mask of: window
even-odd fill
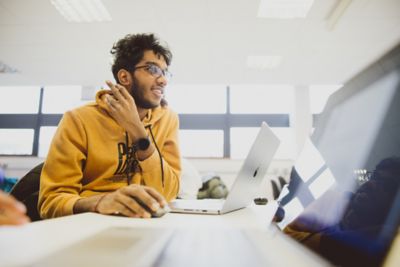
[[[277,136],[281,141],[280,145],[275,155],[276,160],[277,159],[292,159],[292,160],[296,158],[296,149],[297,149],[295,137],[295,132],[293,128],[287,127],[273,127],[272,130]]]
[[[82,86],[49,86],[45,87],[43,99],[43,106],[42,113],[58,114],[62,114],[68,110],[72,109],[79,106],[83,105],[90,101],[82,101]]]
[[[301,179],[306,182],[314,176],[320,169],[326,165],[326,164],[322,156],[318,150],[314,145],[310,139],[308,138],[305,143],[295,163],[295,167]]]
[[[231,158],[236,159],[244,159],[247,155],[251,147],[251,146],[257,135],[259,128],[255,128],[234,127],[236,128],[231,128],[230,132],[231,136]]]
[[[179,130],[179,138],[181,153],[182,157],[223,157],[223,130]]]
[[[294,141],[289,124],[289,115],[292,111],[294,100],[294,87],[286,85],[237,85],[231,86],[218,84],[200,85],[184,85],[169,85],[166,91],[166,98],[171,108],[180,115],[181,122],[180,139],[181,154],[186,157],[221,157],[244,158],[254,140],[262,121],[265,121],[274,127],[281,139],[285,140],[277,152],[278,158],[290,158],[294,149],[284,144]],[[40,98],[41,89],[37,87],[21,87],[5,88],[5,97],[0,99],[0,129],[7,130],[14,128],[20,135],[4,134],[0,152],[4,154],[27,155],[46,157],[60,118],[67,111],[92,101],[97,88],[71,85],[67,86],[43,86],[43,97]],[[24,133],[27,139],[20,141],[8,141],[21,135],[27,127],[33,129]],[[9,101],[9,99],[16,99],[24,101]],[[43,108],[39,114],[39,106]],[[39,140],[33,137],[39,135]]]
[[[311,183],[309,187],[310,191],[314,198],[315,199],[319,198],[322,195],[335,184],[335,179],[332,173],[328,167],[327,169]]]
[[[0,129],[0,154],[5,155],[32,155],[32,149],[34,134],[34,129]]]
[[[1,92],[0,103],[0,114],[26,114],[37,113],[39,108],[40,87],[18,87],[12,86],[14,87],[0,87]]]
[[[52,140],[55,133],[57,129],[57,127],[53,126],[49,127],[41,127],[40,130],[39,147],[39,151],[38,156],[41,157],[46,157]]]
[[[290,114],[294,105],[294,90],[292,86],[282,85],[269,86],[263,85],[234,85],[230,87],[231,113],[250,114]]]
[[[169,85],[166,89],[166,99],[168,102],[170,107],[176,112],[182,114],[220,114],[226,112],[226,86],[220,85]]]
[[[231,158],[244,159],[247,155],[257,135],[259,128],[254,127],[250,128],[246,127],[232,127],[231,130]],[[296,148],[295,143],[294,132],[292,128],[280,127],[273,127],[272,130],[277,136],[281,141],[280,145],[274,157],[276,159],[291,159],[295,158],[295,150]]]

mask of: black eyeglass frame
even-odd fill
[[[135,71],[135,70],[144,68],[147,71],[154,77],[157,78],[161,78],[159,77],[163,76],[168,80],[172,78],[172,73],[167,70],[164,70],[162,69],[158,66],[154,64],[150,64],[150,63],[145,65],[136,67],[131,71]]]

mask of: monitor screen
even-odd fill
[[[331,95],[323,112],[316,118],[315,131],[304,147],[292,170],[288,195],[281,200],[287,215],[280,225],[287,233],[323,256],[333,263],[343,266],[380,266],[398,229],[400,213],[400,195],[399,191],[400,179],[400,44],[384,56],[345,84],[340,90]]]

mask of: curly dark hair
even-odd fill
[[[117,82],[119,82],[117,74],[120,69],[125,69],[132,72],[134,68],[143,57],[145,51],[152,50],[156,54],[163,56],[166,63],[169,67],[172,59],[172,54],[167,46],[160,44],[160,40],[152,33],[147,34],[129,34],[115,43],[112,48],[110,52],[113,56],[114,60],[112,67],[113,76]]]

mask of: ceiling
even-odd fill
[[[339,0],[315,0],[306,19],[273,19],[257,18],[259,0],[149,0],[145,1],[129,0],[102,0],[113,18],[112,22],[84,24],[68,23],[56,10],[48,0],[0,0],[0,61],[20,71],[18,73],[0,74],[0,85],[49,85],[76,84],[91,86],[102,84],[105,79],[111,79],[109,50],[114,42],[128,33],[147,32],[154,32],[168,43],[174,55],[171,69],[174,74],[173,83],[178,84],[291,84],[299,85],[318,84],[338,84],[346,81],[400,42],[400,0],[353,0],[336,23],[333,29],[328,29],[328,21]],[[280,65],[273,69],[249,69],[246,65],[247,56],[277,55],[282,57]]]

